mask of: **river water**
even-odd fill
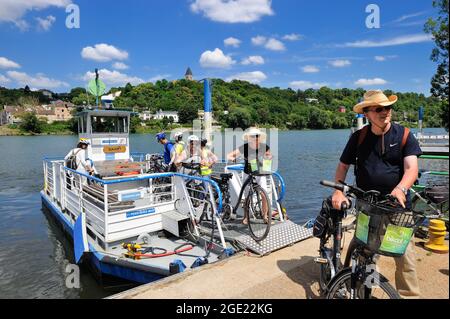
[[[66,266],[73,261],[73,252],[70,243],[59,228],[42,211],[39,191],[43,188],[43,170],[42,157],[47,156],[64,156],[77,142],[77,136],[37,136],[33,137],[0,137],[0,286],[0,298],[102,298],[126,288],[99,284],[88,269],[81,268],[81,289],[66,289]],[[320,179],[333,179],[336,166],[341,152],[349,136],[349,130],[325,130],[321,131],[292,131],[279,133],[279,171],[286,181],[287,191],[284,203],[289,216],[294,222],[301,223],[315,216],[320,208],[322,199],[330,194],[330,190],[319,186]],[[155,141],[154,136],[144,135],[132,135],[130,139],[132,151],[151,153],[161,152],[161,148]],[[432,129],[425,132],[433,134],[444,134],[444,129]]]

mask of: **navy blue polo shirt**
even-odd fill
[[[404,133],[404,127],[393,123],[391,127],[384,137],[384,155],[382,152],[382,137],[373,134],[369,127],[366,137],[360,146],[357,145],[361,130],[354,133],[350,138],[341,156],[340,161],[347,165],[356,165],[356,185],[366,191],[371,190],[378,190],[384,195],[391,193],[394,188],[399,184],[404,174],[404,158],[413,155],[420,156],[422,153],[418,142],[410,131],[406,143],[402,150],[401,145]]]

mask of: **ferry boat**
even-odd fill
[[[247,227],[238,220],[222,221],[222,195],[220,187],[213,179],[176,173],[158,173],[151,170],[160,155],[131,152],[129,137],[130,112],[111,109],[86,109],[78,114],[79,137],[90,142],[86,152],[98,174],[91,176],[66,167],[63,157],[43,159],[44,187],[41,193],[43,207],[56,218],[73,241],[76,263],[88,263],[98,275],[107,275],[138,283],[146,283],[228,257],[243,249],[250,249],[261,256],[311,236],[311,230],[286,220],[283,213],[278,214],[267,238],[258,244],[248,234]],[[283,178],[275,172],[264,184],[272,203],[272,210],[281,212],[285,186]],[[243,165],[224,165],[222,173],[232,174],[230,192],[232,200],[237,200],[243,181]],[[198,221],[207,200],[210,204],[214,222]],[[191,182],[204,184],[208,190],[201,197],[193,195],[189,186]],[[242,207],[236,213],[243,216]]]

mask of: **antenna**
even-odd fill
[[[88,87],[90,93],[96,97],[96,106],[99,107],[99,96],[103,95],[105,93],[106,87],[105,83],[99,79],[99,75],[97,67],[95,70],[95,79],[93,79],[89,82]]]

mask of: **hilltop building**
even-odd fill
[[[185,79],[191,81],[193,80],[193,75],[192,71],[190,67],[188,67],[185,74]]]

